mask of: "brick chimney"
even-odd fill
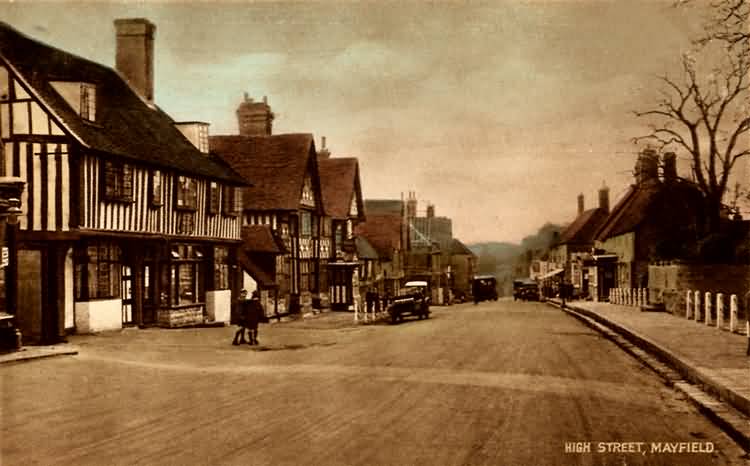
[[[662,155],[663,173],[663,178],[665,182],[675,182],[677,179],[676,154],[672,152],[668,152]]]
[[[582,193],[577,196],[578,214],[579,217],[584,211],[584,196]]]
[[[408,192],[408,197],[406,206],[406,210],[407,218],[410,219],[416,218],[417,214],[417,204],[416,193],[412,191]]]
[[[651,181],[658,180],[658,156],[653,149],[644,149],[638,156],[635,168],[635,176],[636,184],[642,184]]]
[[[331,152],[327,149],[326,144],[326,137],[322,135],[321,140],[321,147],[319,151],[318,152],[318,156],[321,158],[330,158]]]
[[[248,93],[244,93],[244,100],[239,106],[236,112],[238,120],[239,132],[240,136],[270,136],[272,133],[272,123],[275,117],[267,101],[267,97],[264,96],[262,102],[256,102],[249,97]]]
[[[434,204],[429,204],[426,209],[426,217],[429,218],[434,218],[435,216],[435,208]]]
[[[151,104],[154,100],[154,44],[155,26],[149,21],[143,18],[134,18],[130,19],[118,19],[114,21],[116,33],[116,69],[137,92]]]
[[[609,214],[609,188],[605,185],[598,191],[599,197],[599,208],[604,209]]]

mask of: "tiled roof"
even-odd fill
[[[242,248],[247,251],[280,254],[285,252],[285,249],[279,238],[274,235],[272,229],[267,225],[250,225],[242,227]]]
[[[358,215],[362,219],[364,211],[362,203],[360,182],[359,177],[358,162],[357,158],[336,158],[318,157],[318,164],[324,208],[325,212],[330,216],[337,219],[346,219],[349,215],[352,196],[357,195]]]
[[[596,240],[603,240],[611,237],[634,231],[645,221],[660,223],[670,210],[674,211],[689,210],[689,206],[699,206],[702,199],[702,195],[698,188],[687,182],[679,182],[667,184],[656,181],[650,181],[642,184],[630,186],[624,197],[618,202],[596,234]]]
[[[238,261],[243,270],[245,271],[264,288],[273,288],[277,286],[276,282],[272,279],[274,271],[264,269],[250,258],[244,250],[240,249],[238,256]]]
[[[378,215],[368,214],[365,222],[358,223],[355,228],[355,235],[364,237],[373,247],[381,258],[392,258],[394,248],[400,250],[402,221],[400,214],[382,214]]]
[[[597,232],[607,219],[608,213],[606,209],[600,208],[588,209],[582,213],[560,234],[559,244],[582,244],[593,243]]]
[[[401,215],[404,207],[403,201],[398,200],[376,199],[367,199],[364,201],[365,213],[366,216],[371,214],[375,215],[390,214],[397,214]]]
[[[92,150],[181,172],[240,184],[244,184],[243,180],[223,163],[203,154],[188,141],[174,125],[174,121],[157,107],[152,108],[133,91],[117,72],[107,67],[47,45],[25,36],[7,24],[0,21],[0,55],[32,88],[39,97],[84,146]],[[84,121],[79,115],[52,86],[50,81],[83,82],[96,85],[96,121],[91,123]]]
[[[361,236],[355,237],[355,241],[357,252],[357,256],[361,259],[378,259],[379,255],[373,246],[369,242],[366,238]]]
[[[243,197],[244,208],[252,210],[298,210],[305,176],[309,167],[316,189],[320,193],[313,136],[309,134],[283,134],[260,137],[238,136],[210,136],[209,141],[211,153],[221,158],[246,179],[251,180],[253,185],[245,190]]]
[[[457,239],[453,239],[451,243],[450,253],[453,255],[470,255],[474,256],[474,253],[465,245],[461,241]]]

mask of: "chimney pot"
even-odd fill
[[[135,90],[150,103],[154,101],[154,44],[155,26],[145,18],[133,18],[131,19],[118,19],[114,21],[116,36],[116,69]]]

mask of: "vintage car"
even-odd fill
[[[477,304],[481,301],[488,300],[498,300],[497,281],[495,277],[490,275],[478,275],[473,278],[472,285],[472,291],[475,304]]]
[[[404,316],[417,316],[419,319],[428,318],[430,313],[429,307],[430,297],[430,291],[427,281],[411,281],[406,283],[401,293],[393,299],[387,310],[390,316],[391,323],[395,324],[403,320]]]
[[[515,279],[513,285],[513,296],[514,300],[539,301],[539,285],[533,279],[527,278],[525,279]]]

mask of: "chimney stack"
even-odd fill
[[[407,204],[407,218],[411,219],[416,218],[417,214],[417,205],[416,192],[410,191],[408,195]]]
[[[267,97],[264,96],[262,102],[256,102],[245,92],[243,101],[239,106],[236,112],[239,128],[239,134],[242,136],[270,136],[272,133],[272,123],[275,117],[268,103]]]
[[[578,216],[580,216],[584,211],[584,196],[582,193],[577,196],[578,210]]]
[[[154,100],[154,44],[155,26],[149,21],[143,18],[135,18],[131,19],[119,19],[114,21],[116,33],[116,69],[137,92],[151,104]]]
[[[327,149],[326,144],[326,137],[322,135],[321,140],[321,147],[319,151],[318,152],[318,156],[321,158],[330,158],[331,152]]]
[[[435,207],[433,204],[429,204],[426,209],[426,217],[429,218],[434,218],[435,216]]]
[[[599,190],[599,208],[604,209],[609,214],[609,189],[606,185],[602,185],[604,186]]]
[[[651,181],[658,180],[658,156],[653,149],[647,148],[642,151],[638,156],[635,169],[635,174],[636,184],[642,184]]]
[[[664,181],[669,183],[677,181],[677,176],[676,157],[675,153],[671,152],[667,152],[662,156],[663,164],[663,177]]]

